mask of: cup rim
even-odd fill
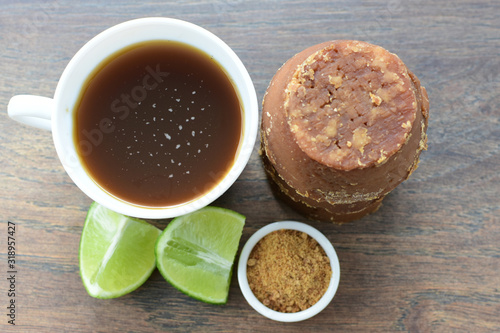
[[[202,27],[192,23],[178,19],[163,17],[147,17],[126,21],[113,26],[101,32],[88,41],[72,58],[63,72],[56,88],[54,99],[56,105],[52,115],[53,127],[53,140],[59,157],[66,171],[75,184],[89,197],[110,209],[123,214],[140,218],[150,218],[157,219],[170,218],[186,214],[208,205],[222,195],[237,179],[247,165],[256,142],[258,129],[258,105],[256,91],[249,73],[240,59],[232,49],[219,37]],[[72,139],[70,144],[59,131],[63,132],[59,123],[58,114],[68,110],[72,114],[74,103],[69,107],[62,102],[65,91],[73,79],[80,80],[83,75],[75,73],[76,69],[86,61],[93,62],[85,58],[90,54],[102,53],[106,55],[93,64],[93,69],[108,56],[118,51],[124,47],[105,49],[103,43],[126,31],[132,33],[141,29],[149,29],[148,31],[163,28],[164,40],[177,40],[193,46],[207,53],[203,48],[192,44],[187,40],[178,40],[187,37],[178,37],[184,34],[194,34],[207,45],[224,56],[227,62],[218,61],[232,81],[238,92],[243,111],[242,116],[242,132],[238,149],[233,164],[224,177],[209,191],[187,202],[176,205],[160,207],[152,207],[136,205],[125,201],[112,195],[100,187],[85,170],[81,164]],[[127,42],[125,47],[140,42],[159,39],[140,35],[139,41]],[[98,48],[101,50],[94,52],[93,50]],[[83,79],[89,77],[87,73]],[[231,72],[228,67],[232,68]]]
[[[237,269],[239,285],[243,295],[249,305],[262,315],[270,319],[281,322],[296,322],[306,320],[318,314],[328,306],[334,297],[338,288],[340,277],[340,266],[337,254],[331,242],[317,229],[305,223],[294,221],[286,220],[272,223],[265,226],[257,231],[248,239],[241,252]],[[259,301],[250,288],[247,277],[247,262],[250,254],[255,245],[264,237],[274,231],[283,229],[297,230],[306,233],[318,242],[322,247],[329,258],[332,271],[332,276],[327,290],[317,303],[307,309],[293,313],[285,313],[276,311],[267,307]]]

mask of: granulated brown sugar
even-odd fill
[[[322,247],[308,234],[294,230],[283,229],[274,231],[259,241],[252,250],[247,263],[247,276],[250,287],[255,296],[266,306],[276,311],[290,313],[304,310],[315,304],[325,293],[329,285],[332,273],[329,259]]]

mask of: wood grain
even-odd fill
[[[492,0],[445,0],[385,1],[374,0],[302,1],[189,0],[156,2],[113,1],[105,4],[92,0],[79,3],[60,0],[3,2],[0,17],[0,162],[0,308],[0,331],[39,332],[182,331],[225,332],[243,331],[306,332],[500,332],[500,218],[500,3]],[[25,93],[52,96],[62,71],[75,52],[94,35],[115,24],[134,18],[148,16],[176,17],[201,25],[219,36],[235,50],[251,73],[260,101],[275,71],[292,55],[311,45],[331,39],[358,39],[380,45],[397,54],[420,79],[428,91],[431,104],[428,151],[424,152],[418,170],[385,199],[380,211],[356,222],[340,226],[308,221],[274,198],[265,177],[256,147],[246,169],[233,187],[213,204],[236,210],[248,217],[240,246],[259,228],[271,222],[286,219],[297,220],[312,224],[329,238],[337,250],[341,266],[341,280],[337,295],[327,309],[310,320],[291,324],[273,322],[256,313],[244,300],[234,274],[227,306],[213,306],[193,300],[171,287],[157,271],[140,289],[119,299],[97,300],[88,296],[81,283],[78,266],[78,244],[85,215],[91,201],[72,183],[59,162],[49,133],[18,124],[8,118],[6,108],[11,95]],[[16,223],[18,282],[16,327],[7,324],[7,220]],[[149,221],[162,229],[168,224],[167,220]]]

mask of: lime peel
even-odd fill
[[[84,287],[91,296],[98,298],[115,298],[126,294],[136,289],[144,283],[152,273],[155,267],[154,245],[161,231],[157,228],[142,220],[128,217],[112,211],[94,202],[90,207],[85,222],[81,237],[79,258],[80,266],[80,273]]]
[[[163,277],[179,290],[192,297],[205,302],[215,304],[223,304],[227,302],[233,265],[245,222],[245,216],[227,209],[209,206],[192,213],[175,218],[158,238],[155,248],[157,266]]]

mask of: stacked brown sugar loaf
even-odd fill
[[[261,153],[265,169],[272,183],[285,200],[298,210],[313,219],[340,222],[352,221],[377,210],[386,195],[409,176],[417,168],[420,152],[426,148],[427,138],[426,133],[429,103],[426,91],[417,78],[397,56],[378,46],[358,41],[339,40],[327,42],[313,46],[295,55],[282,66],[272,80],[264,97],[261,134]]]

